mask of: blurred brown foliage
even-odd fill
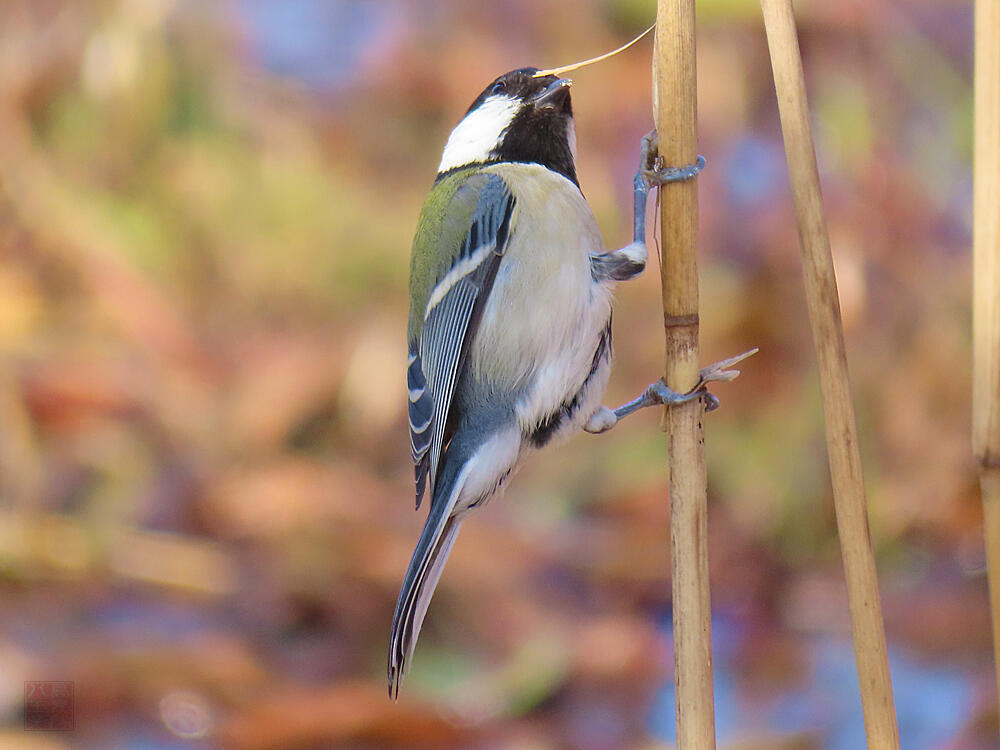
[[[403,380],[408,251],[413,228],[447,133],[485,82],[514,66],[562,64],[613,48],[649,23],[655,4],[638,0],[477,3],[274,0],[3,0],[0,13],[0,713],[0,747],[69,748],[650,748],[666,746],[648,721],[655,694],[670,681],[668,511],[662,436],[652,413],[634,418],[605,437],[583,437],[537,456],[500,499],[466,525],[435,600],[401,702],[384,697],[384,653],[394,597],[423,517],[412,513]],[[930,665],[957,667],[969,686],[967,716],[947,738],[951,749],[994,747],[996,727],[978,497],[969,446],[971,10],[966,2],[797,2],[849,347],[890,643]],[[846,610],[825,460],[820,405],[799,274],[795,233],[759,10],[748,0],[699,2],[700,135],[709,166],[700,180],[704,362],[758,345],[737,383],[717,387],[723,406],[708,422],[712,587],[740,696],[799,691],[814,661],[806,644],[812,636],[847,637]],[[574,90],[582,184],[610,245],[626,241],[637,140],[650,126],[648,45],[578,73]],[[663,369],[656,272],[620,288],[615,320],[616,366],[607,403],[626,401]],[[71,735],[22,732],[22,682],[29,679],[75,680],[78,729]],[[831,748],[827,727],[788,731],[762,724],[722,738],[729,747]]]

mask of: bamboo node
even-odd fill
[[[986,452],[977,458],[980,469],[1000,469],[1000,454],[993,452]]]
[[[667,328],[675,328],[692,326],[697,327],[700,321],[698,313],[682,315],[671,315],[664,313],[664,326]]]

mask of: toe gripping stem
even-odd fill
[[[756,353],[760,350],[755,348],[713,364],[702,369],[699,374],[699,382],[687,393],[679,393],[669,388],[662,379],[653,383],[637,398],[612,410],[619,420],[640,409],[658,404],[673,405],[704,398],[706,412],[714,411],[719,405],[719,399],[707,390],[708,384],[712,382],[728,382],[733,380],[741,373],[738,369],[729,369]]]
[[[706,159],[698,154],[696,163],[680,167],[664,166],[658,152],[658,131],[652,130],[641,139],[640,165],[634,178],[634,241],[645,242],[645,219],[648,194],[651,187],[677,182],[689,181],[697,177],[706,165]]]

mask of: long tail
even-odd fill
[[[403,678],[409,666],[425,614],[460,526],[460,521],[450,515],[464,485],[468,469],[467,465],[459,472],[444,472],[432,503],[430,512],[405,575],[393,617],[388,656],[389,697],[396,698]]]

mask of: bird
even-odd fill
[[[646,267],[645,216],[649,187],[696,176],[705,160],[686,167],[656,168],[656,131],[644,137],[635,184],[634,242],[615,250],[607,250],[579,183],[576,168],[576,138],[570,90],[572,81],[528,66],[502,74],[482,90],[447,139],[432,187],[418,220],[410,262],[407,377],[409,422],[417,510],[425,493],[430,498],[428,515],[402,583],[392,620],[388,658],[389,695],[397,698],[430,601],[464,518],[496,494],[528,454],[579,431],[604,432],[634,410],[656,403],[672,404],[707,396],[704,385],[680,395],[658,380],[637,399],[613,410],[600,404],[610,375],[612,344],[612,295],[615,284],[638,276]]]

